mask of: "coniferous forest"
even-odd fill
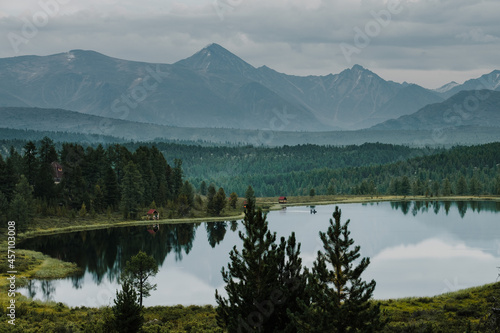
[[[136,219],[143,215],[141,209],[145,207],[164,209],[168,216],[186,216],[194,205],[194,191],[189,182],[183,181],[182,161],[176,158],[172,165],[168,164],[161,152],[154,147],[140,146],[132,152],[122,145],[116,144],[107,146],[85,147],[76,143],[63,143],[58,150],[51,139],[46,137],[37,144],[29,141],[18,151],[12,147],[7,158],[0,157],[0,206],[3,220],[29,221],[36,216],[51,216],[70,217],[120,212],[128,219]],[[18,225],[21,230],[26,229],[27,225]]]
[[[25,220],[24,216],[72,216],[121,212],[125,218],[135,219],[141,216],[146,207],[162,209],[162,215],[173,217],[188,216],[194,207],[207,212],[209,216],[218,216],[226,204],[223,199],[231,194],[242,197],[248,185],[253,185],[256,196],[305,195],[312,193],[319,195],[417,195],[434,196],[500,194],[500,142],[474,146],[458,146],[450,149],[438,148],[412,148],[404,146],[376,143],[342,147],[305,145],[270,148],[246,146],[236,147],[207,147],[166,143],[134,143],[85,146],[78,143],[57,143],[46,137],[39,141],[3,141],[3,147],[11,144],[7,154],[0,155],[0,206],[3,220],[10,219]],[[208,196],[207,208],[203,206],[202,196]],[[57,168],[63,170],[57,176]]]

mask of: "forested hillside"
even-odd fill
[[[432,155],[410,158],[403,158],[398,162],[386,164],[374,162],[369,165],[349,167],[319,166],[313,170],[270,173],[263,172],[232,177],[223,177],[215,179],[218,186],[231,189],[237,192],[244,190],[244,184],[252,184],[257,195],[262,196],[291,195],[306,195],[310,193],[310,189],[315,189],[315,194],[368,194],[427,195],[431,196],[456,194],[461,195],[500,194],[500,143],[492,143],[484,145],[467,147],[457,147]]]
[[[418,156],[422,156],[442,151],[442,149],[420,148],[410,148],[406,146],[375,143],[368,143],[360,145],[334,146],[303,145],[268,148],[248,146],[232,147],[207,147],[155,142],[154,146],[160,150],[168,161],[172,161],[177,158],[183,160],[183,167],[186,177],[192,179],[216,181],[222,177],[236,177],[257,174],[265,174],[270,175],[326,168],[336,169],[341,168],[374,165],[390,163]],[[132,151],[145,143],[131,144],[123,144]],[[193,180],[194,186],[200,183]]]

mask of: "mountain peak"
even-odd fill
[[[457,82],[453,81],[452,81],[440,87],[441,88],[434,89],[434,91],[441,93],[447,92],[448,91],[459,85]]]
[[[190,57],[182,60],[176,63],[177,64],[193,69],[197,71],[214,73],[215,72],[226,72],[236,71],[241,73],[255,70],[255,68],[243,60],[220,45],[215,43],[213,43],[208,45]]]
[[[366,71],[366,69],[362,66],[358,64],[356,64],[350,69],[353,71]]]

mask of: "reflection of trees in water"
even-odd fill
[[[207,223],[205,224],[206,228],[208,241],[212,248],[213,248],[223,240],[226,233],[227,223],[225,222],[210,222],[212,223]]]
[[[446,201],[442,202],[438,201],[402,201],[398,202],[390,202],[392,209],[402,211],[405,216],[408,213],[411,205],[411,212],[414,217],[419,213],[427,213],[432,206],[432,211],[436,214],[438,214],[443,204],[446,215],[449,213],[451,206],[456,206],[460,216],[464,217],[468,209],[472,209],[472,211],[477,212],[485,211],[494,212],[500,211],[500,202],[476,201],[455,201],[457,202]]]
[[[232,221],[230,222],[231,226],[230,229],[233,233],[234,232],[238,229],[238,222],[236,221]]]
[[[167,236],[168,250],[165,254],[164,259],[167,253],[173,248],[176,255],[176,261],[182,260],[182,249],[187,255],[192,250],[193,243],[195,236],[195,230],[199,227],[199,223],[195,224],[193,223],[189,224],[167,225]],[[161,262],[158,262],[159,266],[163,263],[163,259]]]
[[[34,298],[36,295],[37,291],[37,287],[34,281],[34,280],[29,279],[31,280],[28,280],[26,288],[28,293],[27,297],[28,296],[30,298]]]
[[[196,229],[200,224],[190,224],[162,225],[161,229],[154,236],[147,232],[146,227],[131,227],[115,228],[78,232],[28,239],[20,246],[24,248],[39,251],[59,259],[70,262],[74,262],[84,270],[81,274],[72,277],[73,287],[81,287],[85,270],[91,273],[96,283],[100,284],[107,273],[110,281],[117,280],[127,260],[141,250],[153,256],[159,266],[163,263],[169,253],[173,250],[178,260],[182,260],[182,252],[189,253],[192,249]]]
[[[434,213],[437,215],[440,209],[441,205],[442,204],[438,201],[434,201],[432,204]]]
[[[169,253],[174,252],[176,260],[182,260],[183,253],[189,254],[192,249],[197,229],[201,223],[188,223],[186,224],[165,224],[153,235],[148,232],[146,227],[128,227],[103,229],[32,238],[25,241],[20,245],[24,248],[39,251],[64,261],[74,262],[83,270],[80,274],[71,277],[73,287],[77,289],[82,288],[84,273],[87,271],[92,274],[93,279],[98,285],[106,275],[111,283],[117,280],[121,273],[122,269],[130,258],[141,250],[153,256],[159,266],[161,266]],[[224,239],[227,230],[228,222],[215,222],[206,224],[209,245],[214,247]],[[53,291],[47,281],[42,292],[48,296]],[[236,231],[238,227],[238,221],[231,221],[231,230]],[[36,288],[33,284],[27,292],[36,294]]]
[[[401,202],[401,209],[404,215],[407,215],[409,211],[410,206],[410,202],[406,201],[402,201],[404,202]]]
[[[467,211],[468,204],[466,202],[460,201],[456,203],[457,205],[458,210],[459,214],[461,217],[462,218],[464,217]]]
[[[55,288],[52,280],[42,280],[41,283],[41,289],[43,296],[43,300],[46,301],[50,301],[52,298],[53,293],[55,292]]]
[[[451,206],[451,202],[449,201],[445,201],[444,204],[444,208],[447,216],[449,213],[449,211]]]

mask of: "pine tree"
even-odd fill
[[[400,195],[404,195],[405,196],[410,194],[411,192],[411,187],[409,178],[407,176],[403,176],[403,177],[400,184]]]
[[[463,195],[467,194],[467,183],[465,177],[462,175],[461,175],[457,182],[456,187],[456,191],[457,195]]]
[[[131,160],[127,165],[124,170],[124,176],[122,180],[122,188],[121,207],[125,218],[136,218],[137,214],[138,208],[142,200],[143,188],[141,175],[138,170],[134,163]]]
[[[102,213],[106,207],[106,199],[100,185],[95,185],[94,188],[93,198],[93,203],[92,208],[97,211],[97,212]]]
[[[40,150],[39,148],[40,163],[46,164],[50,164],[55,161],[57,160],[57,154],[53,140],[46,136],[41,140]]]
[[[129,281],[125,280],[122,286],[122,291],[117,291],[116,297],[113,308],[112,308],[114,316],[114,328],[119,332],[134,333],[139,332],[142,326],[144,319],[141,306],[137,303],[137,294]]]
[[[21,175],[19,182],[16,186],[14,192],[14,196],[10,204],[9,215],[9,219],[16,221],[16,226],[21,231],[25,231],[35,215],[35,202],[33,196],[33,191],[32,186],[29,185],[28,181],[24,175]]]
[[[172,173],[173,183],[172,181],[173,189],[173,194],[175,197],[179,196],[181,188],[183,184],[182,179],[183,174],[182,171],[182,160],[178,159],[174,159],[174,167]]]
[[[223,188],[221,186],[217,192],[214,197],[213,200],[212,210],[212,214],[216,216],[219,216],[226,205],[226,196]]]
[[[341,211],[336,207],[333,215],[334,221],[330,218],[330,225],[326,233],[320,232],[320,237],[323,243],[324,252],[319,251],[311,273],[309,277],[307,290],[312,300],[312,307],[303,307],[305,315],[295,317],[297,325],[310,332],[373,332],[384,326],[380,319],[380,310],[378,305],[372,305],[369,301],[372,296],[376,284],[374,280],[368,283],[362,281],[361,276],[370,263],[369,258],[362,258],[357,265],[353,266],[360,256],[360,247],[356,245],[353,249],[354,242],[348,229],[349,221],[342,225],[340,221]]]
[[[496,179],[495,191],[494,194],[499,195],[500,195],[500,175],[498,175]]]
[[[207,185],[205,181],[202,181],[200,185],[200,194],[203,195],[207,195]]]
[[[182,186],[180,191],[180,195],[185,195],[187,200],[187,203],[189,208],[193,207],[194,203],[194,190],[192,185],[186,180]]]
[[[113,208],[117,208],[120,201],[120,190],[115,172],[110,165],[106,171],[104,182],[104,191],[105,205]]]
[[[51,164],[40,163],[37,171],[37,175],[35,180],[35,184],[34,188],[35,192],[35,197],[42,198],[48,201],[49,200],[56,197],[56,186],[54,180]]]
[[[479,181],[476,177],[477,176],[473,176],[470,180],[469,189],[469,193],[472,195],[479,195],[481,192],[481,185]]]
[[[122,274],[122,279],[125,281],[129,281],[132,286],[136,289],[138,294],[140,307],[142,308],[142,302],[143,298],[150,296],[150,290],[156,290],[156,284],[152,284],[147,280],[151,277],[154,277],[158,272],[158,265],[152,256],[148,256],[145,252],[139,250],[139,253],[126,262],[125,268]]]
[[[253,209],[257,208],[256,207],[256,200],[255,193],[252,186],[248,186],[248,187],[245,193],[245,197],[247,202],[247,211],[249,207]]]
[[[81,217],[85,217],[87,215],[87,211],[85,203],[82,203],[81,209],[79,211],[79,216]]]
[[[4,161],[0,153],[0,191],[2,191],[7,199],[8,201],[12,200],[15,188],[18,181],[17,176],[13,167],[13,164],[9,162],[9,159],[7,159],[7,162]]]
[[[3,223],[7,221],[7,216],[9,208],[9,204],[7,199],[3,193],[3,192],[0,191],[0,223]]]
[[[35,184],[36,174],[38,167],[38,163],[36,155],[37,155],[37,150],[35,145],[31,140],[24,146],[25,152],[23,157],[24,169],[24,173],[28,180],[29,184],[33,186]]]
[[[439,196],[440,186],[438,181],[433,181],[432,184],[432,192],[433,196]]]
[[[230,195],[230,206],[234,209],[236,209],[236,207],[238,199],[238,194],[237,196],[236,192],[232,192]]]
[[[216,310],[218,324],[230,332],[297,332],[291,320],[291,315],[299,310],[298,299],[304,296],[305,279],[303,275],[300,256],[300,244],[296,246],[294,233],[287,242],[282,237],[280,245],[276,244],[276,234],[268,230],[268,223],[265,216],[261,210],[255,210],[255,198],[253,194],[253,190],[250,186],[247,192],[247,206],[243,224],[245,229],[245,233],[240,231],[239,235],[243,242],[243,248],[241,252],[234,247],[230,253],[230,262],[227,269],[222,268],[222,274],[226,287],[228,298],[223,298],[216,290],[216,298],[218,305]]]
[[[450,196],[452,193],[451,184],[448,178],[445,178],[443,182],[443,186],[442,193],[443,196]]]
[[[210,184],[207,191],[207,213],[210,215],[215,215],[214,210],[215,212],[215,206],[214,199],[217,192],[216,191],[215,186],[214,184]]]
[[[332,181],[331,181],[327,189],[327,195],[335,195],[336,193],[335,183]]]

